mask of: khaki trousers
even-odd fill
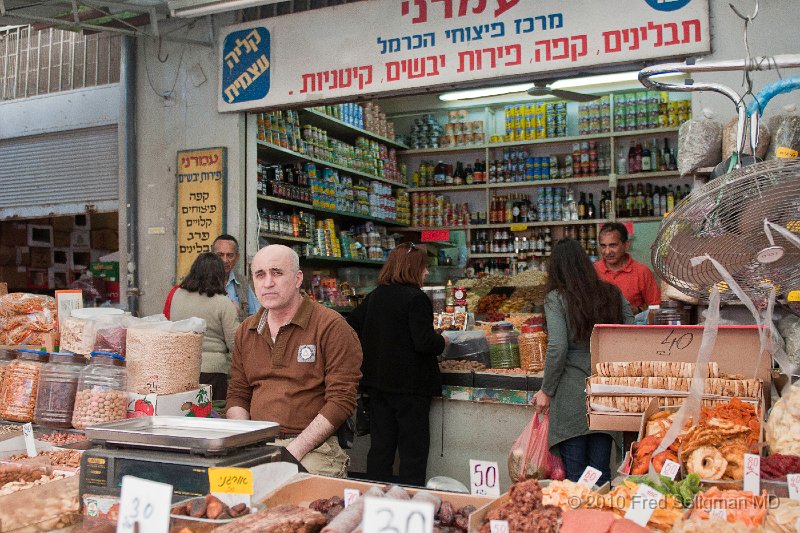
[[[349,456],[339,446],[336,434],[330,437],[317,448],[311,451],[300,461],[309,473],[333,477],[343,478],[347,476],[347,471],[350,460]],[[293,438],[277,439],[273,443],[276,445],[285,447],[295,439]]]

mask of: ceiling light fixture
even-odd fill
[[[594,87],[615,84],[636,82],[638,88],[638,70],[618,73],[598,75],[567,79],[560,79],[548,85],[553,89],[565,89],[587,87]],[[522,84],[457,91],[443,93],[438,98],[443,101],[454,101],[518,93],[523,93],[533,86],[533,83]]]
[[[190,18],[238,10],[263,5],[278,3],[285,0],[168,0],[167,3],[172,17]]]

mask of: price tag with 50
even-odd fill
[[[504,520],[490,520],[490,533],[509,533],[510,531],[508,522]]]
[[[470,470],[470,483],[471,493],[474,495],[491,496],[496,498],[500,496],[498,469],[498,465],[496,462],[475,460],[469,460]]]
[[[142,479],[131,476],[124,476],[122,480],[119,514],[117,524],[117,533],[149,532],[166,532],[169,528],[169,518],[173,487],[170,485]]]
[[[434,508],[429,502],[406,501],[367,497],[364,504],[363,533],[432,533],[433,527]]]

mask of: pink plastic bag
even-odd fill
[[[508,461],[509,473],[511,480],[516,482],[528,479],[542,479],[563,480],[567,476],[562,459],[550,453],[548,444],[549,424],[549,416],[543,415],[539,421],[539,414],[534,412],[534,416],[514,443],[510,452]]]

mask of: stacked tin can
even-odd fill
[[[562,202],[565,195],[565,187],[542,187],[537,190],[537,195],[536,199],[538,218],[541,221],[545,221],[549,222],[562,220]]]
[[[567,132],[567,111],[566,102],[561,101],[550,103],[537,103],[510,105],[505,106],[505,142],[514,142],[566,136]]]
[[[369,209],[373,217],[389,220],[396,220],[397,216],[395,199],[392,195],[392,190],[391,186],[381,182],[371,180],[369,188]]]
[[[410,148],[415,149],[419,149],[438,148],[440,136],[445,132],[442,127],[431,114],[427,114],[422,117],[415,119],[410,131],[408,142]]]
[[[399,223],[409,225],[411,224],[411,210],[410,197],[408,192],[402,190],[398,190],[395,197],[396,205],[396,221]]]
[[[578,131],[579,135],[585,135],[606,133],[611,131],[610,97],[606,95],[597,100],[579,106],[578,117]]]
[[[341,257],[342,253],[341,245],[336,233],[335,223],[333,219],[324,219],[316,222],[316,227],[314,231],[313,240],[311,244],[313,248],[311,255],[334,257]]]

